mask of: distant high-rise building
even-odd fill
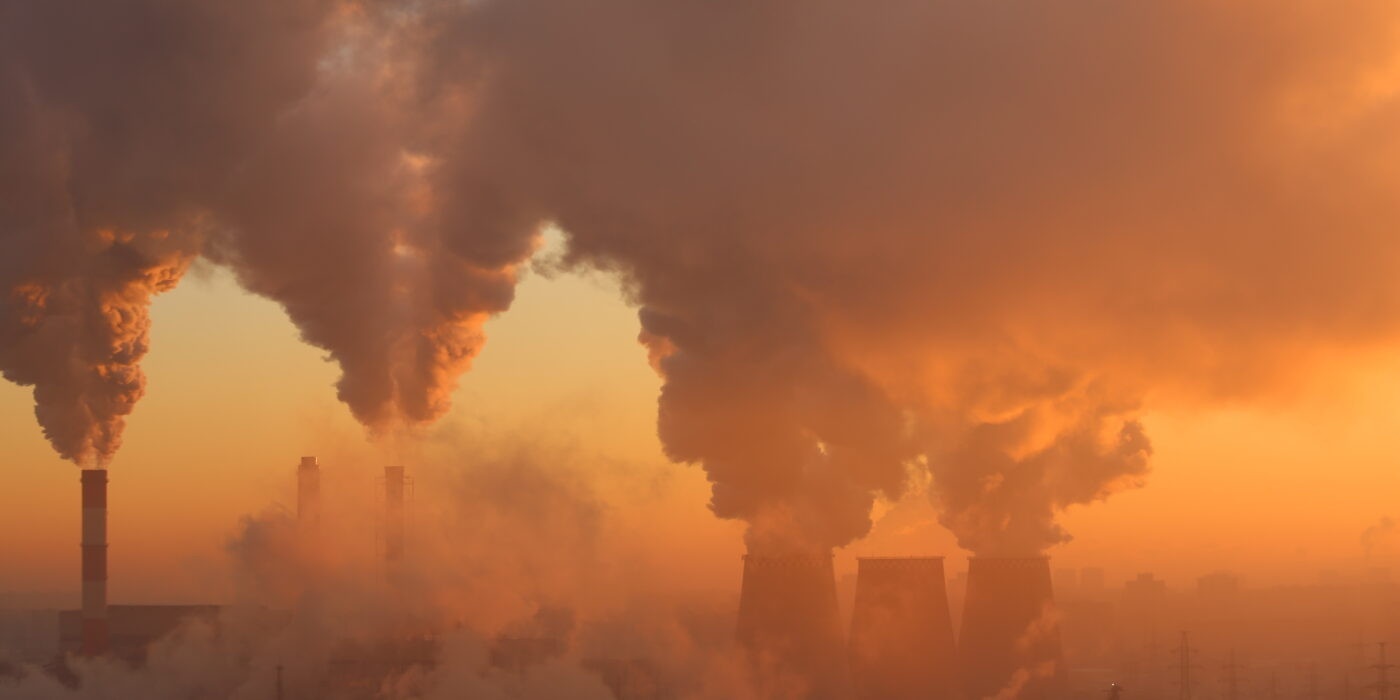
[[[1061,600],[1079,596],[1079,570],[1072,568],[1061,567],[1054,570],[1053,583],[1056,595]]]
[[[1158,611],[1162,610],[1167,598],[1167,589],[1165,581],[1158,579],[1151,573],[1139,573],[1137,577],[1125,583],[1123,591],[1123,602],[1125,614]]]
[[[1081,569],[1079,577],[1079,592],[1081,596],[1090,599],[1099,599],[1105,595],[1106,587],[1104,569],[1096,567],[1088,567]]]
[[[1235,575],[1224,572],[1218,572],[1197,578],[1197,594],[1200,604],[1210,612],[1216,612],[1221,609],[1235,605],[1238,601],[1240,586],[1239,579]]]

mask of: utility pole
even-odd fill
[[[281,664],[276,665],[276,682],[275,686],[276,694],[276,700],[283,700],[283,668]]]
[[[1370,666],[1377,671],[1377,681],[1369,687],[1375,691],[1375,697],[1379,700],[1388,700],[1389,692],[1393,686],[1388,677],[1388,670],[1396,665],[1387,663],[1386,658],[1386,642],[1378,642],[1379,654],[1378,662]]]
[[[1179,700],[1192,700],[1192,684],[1190,671],[1192,667],[1192,655],[1194,651],[1189,644],[1189,632],[1182,631],[1179,646],[1176,652],[1178,659],[1177,669],[1178,673],[1179,692],[1178,696]]]

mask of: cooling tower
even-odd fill
[[[297,517],[300,522],[313,524],[320,521],[320,469],[316,457],[312,456],[301,457],[297,472]]]
[[[405,513],[405,468],[401,466],[385,466],[385,560],[392,568],[402,561],[404,553]]]
[[[778,556],[745,555],[736,639],[748,651],[755,668],[756,680],[767,696],[796,697],[819,700],[850,697],[849,676],[840,625],[832,559],[830,553],[819,555]]]
[[[953,633],[941,556],[911,558],[862,558],[858,560],[858,575],[850,637],[850,668],[855,697],[862,700],[957,700],[962,697]]]
[[[974,557],[970,560],[958,655],[963,665],[965,693],[971,698],[1001,697],[1035,699],[1064,697],[1065,678],[1057,617],[1054,609],[1049,560],[1045,557],[1017,558]]]
[[[108,646],[108,631],[106,586],[107,580],[107,471],[98,469],[81,471],[82,509],[82,560],[81,564],[82,586],[82,652],[86,655],[104,655]]]

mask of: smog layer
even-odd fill
[[[0,374],[32,392],[38,428],[62,459],[121,478],[122,432],[148,389],[142,362],[152,347],[151,302],[199,269],[231,275],[242,290],[273,302],[339,373],[333,390],[374,446],[422,456],[413,473],[474,463],[430,445],[486,341],[487,322],[507,314],[527,273],[595,275],[617,285],[658,378],[655,432],[668,461],[704,472],[712,515],[739,524],[754,572],[773,560],[818,562],[812,598],[827,598],[825,556],[860,543],[893,504],[919,500],[975,561],[1032,560],[1073,539],[1062,514],[1147,485],[1155,450],[1145,417],[1156,409],[1209,412],[1264,405],[1395,348],[1400,336],[1400,11],[1394,0],[1066,2],[582,0],[0,0]],[[499,536],[470,558],[439,541],[447,561],[515,561],[524,547],[550,560],[495,577],[478,563],[405,570],[424,587],[412,600],[480,581],[482,610],[518,612],[488,623],[460,609],[401,610],[385,618],[464,622],[460,654],[483,653],[513,621],[602,605],[559,591],[514,608],[496,603],[542,579],[590,580],[552,563],[578,554],[605,499],[586,497],[581,521],[517,546]],[[337,568],[276,514],[249,519],[233,549],[241,573],[279,572],[247,609],[299,610],[311,590],[337,591],[325,604],[358,608],[366,560]],[[510,498],[499,528],[512,536],[578,504],[549,478],[502,487],[488,470],[462,481],[473,497],[435,510],[467,521]],[[665,656],[694,692],[775,694],[772,684],[707,686],[712,679],[746,676],[728,652],[690,646]],[[1361,537],[1369,558],[1392,534],[1385,519]],[[535,460],[508,460],[505,479],[534,473]],[[559,235],[558,255],[540,260],[547,231]],[[1029,603],[1021,627],[1052,624]],[[410,698],[453,683],[396,688]],[[1033,570],[1049,601],[1049,564]],[[1055,675],[1018,660],[1026,678]],[[1008,684],[988,696],[1031,692]]]

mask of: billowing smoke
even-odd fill
[[[441,159],[469,122],[469,97],[461,85],[435,76],[435,61],[421,50],[425,31],[412,4],[344,4],[332,53],[323,57],[317,84],[302,99],[279,115],[274,133],[241,164],[219,204],[225,226],[210,255],[232,266],[245,287],[281,303],[308,343],[326,349],[342,370],[337,393],[364,425],[379,433],[411,428],[438,419],[448,410],[452,389],[483,343],[482,325],[491,314],[505,310],[512,300],[517,268],[535,249],[535,228],[504,229],[488,215],[492,203],[469,204]],[[461,245],[447,233],[463,225],[459,210],[471,207],[470,223],[490,245]]]
[[[1147,402],[1236,400],[1268,393],[1331,353],[1394,339],[1400,314],[1397,278],[1400,10],[1388,0],[1294,3],[1283,11],[1274,2],[986,3],[899,0],[872,5],[839,0],[752,3],[504,0],[470,5],[443,33],[482,77],[455,193],[470,202],[493,201],[488,225],[455,229],[474,238],[531,215],[567,231],[571,263],[617,271],[641,310],[642,335],[665,382],[659,406],[659,432],[672,459],[702,464],[713,484],[713,511],[750,522],[752,549],[817,548],[843,544],[866,533],[873,498],[900,496],[910,468],[931,468],[945,524],[977,552],[1035,553],[1068,537],[1055,523],[1056,511],[1142,482],[1151,450],[1140,419]]]
[[[1305,370],[1395,338],[1400,312],[1399,178],[1400,11],[1391,0],[1190,2],[971,3],[933,0],[714,3],[697,0],[496,0],[420,3],[106,3],[102,9],[9,0],[3,6],[4,259],[6,376],[37,384],[50,435],[89,435],[59,450],[77,457],[115,428],[59,425],[63,417],[121,415],[130,399],[136,355],[79,320],[115,318],[95,310],[114,286],[130,312],[199,250],[233,267],[247,288],[282,302],[304,336],[341,365],[340,395],[372,430],[419,424],[443,414],[452,385],[480,346],[482,320],[509,305],[516,272],[545,223],[566,231],[569,263],[618,273],[640,311],[642,337],[664,379],[657,426],[670,457],[706,469],[717,515],[749,521],[753,550],[828,549],[867,533],[873,499],[900,497],[911,469],[931,469],[944,522],[976,552],[1031,553],[1064,540],[1055,512],[1142,482],[1151,450],[1141,419],[1152,405],[1245,400],[1278,391]],[[102,231],[148,257],[112,281],[94,282],[92,240]],[[66,297],[91,310],[62,316],[83,331],[42,332]],[[69,359],[63,372],[29,367],[30,355]],[[22,354],[18,336],[57,344]]]
[[[445,413],[451,388],[480,346],[482,321],[511,302],[515,264],[532,251],[533,230],[523,230],[511,246],[446,250],[440,232],[444,217],[434,158],[465,121],[462,95],[439,80],[421,95],[416,86],[419,57],[400,46],[411,28],[402,7],[327,0],[253,2],[120,0],[95,7],[75,2],[33,3],[2,0],[0,10],[0,367],[7,379],[34,388],[39,422],[61,456],[85,464],[108,462],[120,444],[123,422],[145,390],[140,362],[147,350],[151,296],[172,288],[199,253],[232,266],[248,289],[281,302],[308,342],[325,349],[343,370],[338,393],[361,421],[375,432],[421,424]]]
[[[34,387],[37,418],[60,455],[83,464],[106,463],[120,445],[124,420],[145,389],[139,362],[147,352],[151,296],[173,288],[200,249],[209,223],[204,203],[218,190],[234,165],[267,131],[277,110],[305,89],[319,44],[315,39],[323,2],[170,3],[135,0],[91,6],[80,2],[33,3],[0,1],[0,368],[8,380]]]

